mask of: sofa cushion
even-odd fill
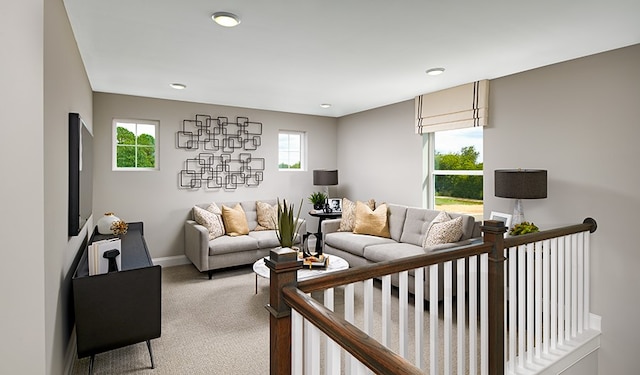
[[[460,215],[452,220],[446,212],[442,212],[434,219],[427,232],[423,243],[423,247],[455,242],[459,241],[463,233],[462,230],[462,218]]]
[[[424,255],[425,251],[422,247],[405,243],[395,243],[378,244],[367,246],[364,250],[364,257],[368,260],[375,262],[389,261],[412,256]]]
[[[353,231],[355,223],[355,216],[356,202],[353,202],[346,198],[343,198],[342,203],[342,213],[341,218],[340,227],[337,231],[345,231],[349,232]],[[371,209],[375,209],[375,200],[371,199],[364,203]]]
[[[256,203],[257,221],[257,225],[254,230],[258,231],[267,230],[272,230],[276,229],[277,213],[277,204],[273,205],[264,202],[258,201]]]
[[[209,241],[209,255],[215,255],[259,249],[258,240],[248,235],[241,235],[232,237],[227,235],[225,235]]]
[[[456,213],[449,213],[449,216],[454,219],[458,217],[462,217],[462,236],[459,240],[464,240],[472,238],[474,235],[475,224],[476,224],[474,217],[469,215]]]
[[[353,232],[359,234],[364,234],[388,238],[390,237],[387,216],[387,205],[383,204],[373,210],[364,203],[357,201],[356,204],[355,223]]]
[[[407,206],[391,204],[387,204],[388,208],[388,219],[390,236],[394,241],[400,242],[401,237],[406,216]]]
[[[249,232],[249,236],[257,240],[259,248],[263,249],[266,248],[273,248],[280,247],[280,244],[277,238],[275,230],[263,230],[261,231],[253,231]]]
[[[215,213],[216,209],[219,211],[218,207],[213,204],[210,206],[216,206],[206,210],[200,207],[196,206],[193,207],[193,216],[196,222],[201,225],[205,227],[208,231],[209,235],[209,240],[214,239],[223,235],[225,231],[221,216]]]
[[[400,241],[400,242],[409,243],[421,247],[423,243],[425,233],[429,225],[433,221],[440,211],[428,209],[412,207],[408,207]]]
[[[232,208],[228,207],[225,205],[222,206],[222,215],[224,223],[226,233],[230,236],[236,236],[245,235],[249,233],[249,229],[246,216],[244,210],[240,204],[236,204],[236,206]]]
[[[325,244],[337,249],[362,257],[364,252],[365,247],[372,245],[388,243],[395,243],[392,239],[385,238],[360,234],[356,234],[349,232],[333,232],[325,235]]]

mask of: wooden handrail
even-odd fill
[[[455,248],[436,251],[428,254],[409,257],[367,265],[355,267],[299,282],[297,287],[307,293],[331,288],[356,282],[379,277],[408,270],[432,265],[467,257],[490,252],[494,243],[484,242],[486,243],[473,244]]]
[[[272,272],[271,291],[272,300],[270,308],[273,321],[281,320],[286,323],[279,324],[287,329],[278,330],[272,326],[272,335],[281,336],[290,343],[290,308],[294,309],[345,350],[352,354],[355,358],[377,374],[396,374],[400,368],[403,374],[422,374],[419,369],[375,340],[371,337],[306,294],[400,272],[487,253],[488,257],[488,348],[489,356],[488,360],[489,374],[504,374],[504,249],[520,245],[587,231],[594,232],[598,226],[595,220],[588,218],[580,224],[514,237],[503,238],[506,227],[499,221],[485,221],[483,227],[483,242],[455,248],[437,251],[427,254],[337,271],[323,276],[300,282],[296,287],[295,275],[291,281],[286,275]],[[284,364],[291,363],[291,348],[277,347],[272,341],[271,350],[272,357],[271,374],[290,374],[290,368],[283,370]],[[280,310],[273,309],[274,301],[285,303]],[[275,357],[279,358],[279,363],[273,362]]]
[[[398,369],[402,369],[402,374],[413,375],[424,374],[421,370],[371,337],[367,335],[359,329],[324,306],[311,298],[297,288],[289,286],[283,288],[283,295],[287,304],[299,313],[306,319],[312,322],[315,326],[352,355],[359,361],[377,374],[398,374]]]
[[[580,224],[572,225],[528,234],[510,237],[506,237],[504,240],[504,247],[508,248],[521,245],[545,240],[588,231],[591,233],[595,232],[597,228],[597,222],[592,218],[587,218]]]

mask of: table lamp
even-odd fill
[[[536,169],[511,169],[507,170],[495,170],[494,176],[495,186],[495,196],[499,197],[516,199],[515,205],[513,213],[512,224],[515,225],[525,221],[523,208],[521,199],[536,199],[547,198],[547,171]]]
[[[325,191],[325,195],[329,198],[329,190],[328,186],[338,185],[338,170],[326,170],[322,169],[320,170],[313,170],[313,185],[318,186],[324,186]]]

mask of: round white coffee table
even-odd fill
[[[297,280],[300,281],[308,279],[332,272],[349,268],[348,262],[344,259],[335,255],[327,254],[328,259],[328,265],[324,268],[315,268],[311,269],[308,267],[304,267],[297,271]],[[256,281],[255,282],[255,292],[257,295],[258,276],[268,279],[270,278],[270,270],[266,265],[262,257],[253,264],[253,270],[255,274]]]

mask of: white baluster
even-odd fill
[[[429,296],[430,324],[430,373],[433,375],[439,374],[439,336],[438,332],[439,328],[438,319],[438,264],[429,266],[429,284],[430,292]]]
[[[577,311],[577,333],[581,334],[583,331],[584,323],[583,318],[584,320],[584,271],[585,267],[584,258],[584,244],[582,232],[576,235],[577,241]]]
[[[478,265],[477,262],[478,256],[471,256],[469,259],[469,335],[469,374],[478,374],[477,357],[477,331],[478,309],[478,286],[477,282],[478,274],[477,269]]]
[[[292,333],[291,337],[292,339],[291,348],[292,374],[302,374],[303,364],[303,318],[295,309],[292,309]]]
[[[391,317],[391,275],[386,275],[382,277],[382,340],[382,344],[388,347],[390,346],[392,322]]]
[[[355,297],[354,292],[354,284],[352,283],[345,286],[344,296],[345,302],[345,306],[344,319],[350,323],[354,324],[355,321],[354,314]],[[345,353],[345,375],[355,375],[357,372],[358,361],[349,353]]]
[[[590,323],[590,232],[584,232],[584,261],[585,265],[584,270],[584,327],[587,330],[591,328]]]
[[[451,341],[452,321],[452,261],[444,262],[444,349],[444,370],[445,374],[452,374],[451,363],[451,355],[452,345]]]
[[[533,243],[534,261],[533,267],[535,284],[534,299],[535,299],[534,306],[534,354],[536,358],[541,358],[542,334],[542,303],[543,305],[542,296],[542,244],[539,242]]]
[[[518,311],[518,367],[524,367],[525,353],[526,345],[525,347],[526,331],[526,256],[526,246],[521,244],[518,248]]]
[[[577,335],[577,327],[578,305],[578,267],[577,244],[577,239],[575,234],[572,234],[571,237],[571,281],[572,282],[571,289],[571,338],[575,338]]]
[[[465,265],[466,261],[465,258],[457,259],[457,296],[456,300],[457,306],[457,374],[465,374],[466,354],[466,347],[465,343],[466,339],[466,332],[465,328],[466,326],[465,285],[466,268]]]
[[[424,300],[424,268],[422,267],[414,270],[414,278],[415,282],[414,289],[414,314],[415,348],[415,365],[420,369],[424,369]]]
[[[481,297],[480,295],[481,313],[481,375],[488,375],[488,254],[485,253],[480,256],[480,262],[481,268],[480,273]]]
[[[535,315],[534,308],[534,292],[535,288],[534,281],[534,244],[529,242],[526,246],[526,260],[527,264],[526,277],[527,282],[526,295],[526,336],[527,340],[526,347],[526,358],[528,363],[532,363],[533,359],[534,345],[534,319]]]
[[[408,302],[408,271],[399,272],[399,351],[399,355],[406,359],[408,356],[408,309],[409,311]]]
[[[517,247],[511,247],[509,250],[509,257],[508,261],[509,265],[509,286],[508,290],[509,298],[509,355],[510,371],[514,372],[516,364],[516,341],[518,337],[517,331],[519,327],[517,323],[519,318],[518,313],[518,290],[517,286],[518,270],[518,262]]]
[[[550,350],[555,350],[557,347],[558,323],[558,287],[559,289],[558,280],[558,253],[557,238],[553,238],[550,243],[550,300],[551,304],[550,315]]]
[[[326,340],[326,356],[325,372],[328,374],[338,374],[340,371],[341,362],[340,353],[340,347],[332,340],[327,337]],[[334,312],[334,288],[329,288],[324,291],[324,306]]]

